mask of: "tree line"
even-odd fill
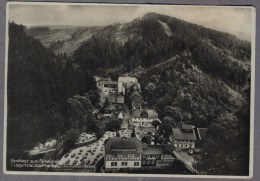
[[[9,25],[9,41],[8,64],[8,73],[7,96],[8,103],[7,150],[17,150],[30,149],[39,142],[43,143],[49,138],[54,138],[59,135],[62,135],[72,128],[82,130],[84,125],[84,129],[91,131],[94,127],[93,123],[94,119],[92,115],[93,105],[97,102],[96,98],[98,97],[95,84],[94,79],[91,73],[87,71],[82,71],[82,69],[65,56],[55,56],[53,52],[43,46],[38,40],[26,35],[24,26],[11,23]]]

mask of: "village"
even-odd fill
[[[142,97],[141,86],[137,78],[125,76],[126,77],[119,77],[117,81],[113,81],[109,78],[94,77],[98,89],[100,98],[99,107],[94,110],[93,113],[96,119],[96,125],[99,129],[100,136],[97,136],[96,133],[81,133],[76,143],[77,146],[64,155],[57,163],[58,168],[69,170],[78,170],[92,172],[105,172],[109,173],[118,172],[143,172],[151,170],[167,170],[173,167],[176,160],[180,161],[190,173],[196,173],[194,166],[196,155],[200,150],[207,128],[195,128],[195,126],[183,124],[179,127],[172,127],[170,133],[163,129],[163,123],[159,118],[156,109],[147,108],[146,104]],[[57,143],[51,140],[47,145],[47,149],[42,148],[38,148],[30,153],[48,152],[54,150]]]
[[[179,6],[175,3],[145,2],[136,4],[119,2],[115,4],[107,2],[94,3],[24,3],[8,2],[3,9],[5,29],[3,68],[2,130],[3,128],[3,176],[16,174],[41,175],[62,175],[78,180],[77,176],[84,176],[84,180],[97,176],[127,177],[208,178],[249,178],[253,177],[254,155],[254,138],[255,100],[255,6],[249,4],[245,7],[236,7],[237,3],[225,5],[226,3],[209,6]]]
[[[73,150],[59,161],[58,165],[89,165],[93,166],[98,165],[99,161],[104,159],[102,170],[104,172],[132,171],[135,170],[164,169],[172,166],[174,160],[179,159],[185,164],[188,169],[194,172],[193,164],[195,160],[192,154],[198,150],[203,141],[203,137],[207,129],[205,128],[196,128],[193,126],[184,124],[180,127],[173,128],[168,138],[158,133],[159,127],[162,123],[158,116],[156,110],[147,108],[141,94],[141,86],[136,77],[119,77],[117,81],[113,81],[109,78],[95,77],[96,84],[99,90],[100,96],[100,104],[101,109],[96,109],[93,113],[96,117],[97,121],[96,125],[105,134],[97,141],[94,135],[87,135],[85,132],[79,139],[79,143],[83,143],[88,144]],[[111,124],[116,127],[114,121],[120,121],[118,127],[114,128],[115,132],[108,131]]]

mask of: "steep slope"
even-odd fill
[[[67,26],[69,27],[63,26],[58,27],[52,26],[48,27],[32,27],[27,30],[27,34],[33,36],[34,38],[39,40],[45,47],[50,49],[52,50],[57,54],[61,53],[62,54],[66,53],[68,55],[66,56],[71,56],[74,52],[81,44],[82,43],[87,40],[92,36],[94,32],[99,30],[103,28],[104,27],[79,27]]]
[[[26,35],[25,31],[25,27],[11,23],[9,26],[9,41],[8,64],[8,83],[7,87],[8,93],[8,106],[7,149],[11,152],[12,151],[31,148],[33,146],[38,142],[45,141],[49,138],[59,133],[64,133],[68,128],[67,121],[64,117],[66,114],[66,102],[68,98],[78,94],[82,94],[95,87],[93,76],[87,72],[83,72],[67,60],[65,64],[62,57],[55,56],[52,52],[47,49],[37,40]]]
[[[227,84],[218,78],[208,74],[192,63],[193,62],[191,54],[188,50],[165,61],[147,68],[138,68],[133,71],[124,74],[137,77],[141,84],[142,90],[142,94],[148,107],[154,108],[158,111],[160,119],[168,127],[172,127],[180,126],[182,123],[191,124],[197,127],[205,127],[209,129],[206,136],[202,149],[202,153],[196,155],[197,162],[194,166],[204,173],[222,175],[248,175],[249,147],[249,130],[250,126],[249,107],[249,90],[241,91],[236,91]]]
[[[111,77],[125,74],[137,77],[141,83],[144,98],[148,107],[155,107],[159,113],[160,118],[168,127],[178,125],[182,123],[192,124],[198,127],[208,127],[209,129],[202,152],[198,159],[199,161],[196,167],[203,172],[210,174],[231,174],[248,175],[249,137],[250,120],[249,116],[250,68],[251,48],[250,42],[241,41],[232,35],[206,28],[171,17],[154,13],[150,13],[122,26],[120,31],[133,35],[123,44],[116,40],[117,26],[108,26],[106,31],[101,31],[92,37],[78,48],[73,57],[76,62],[87,70],[91,68],[99,73],[102,68],[106,70],[102,72]]]
[[[143,18],[136,19],[129,23],[118,25],[113,25],[105,27],[96,33],[87,41],[82,44],[75,52],[73,56],[74,61],[85,67],[100,68],[104,67],[109,68],[122,65],[129,71],[134,70],[137,66],[147,67],[164,61],[180,52],[187,50],[191,52],[193,64],[195,64],[207,73],[220,78],[234,88],[237,85],[242,87],[247,84],[250,77],[250,56],[251,51],[249,42],[241,41],[234,36],[229,34],[213,30],[177,19],[173,17],[152,13],[147,13]]]
[[[198,163],[196,167],[204,173],[213,174],[229,174],[248,175],[248,169],[250,114],[249,100],[251,68],[250,69],[251,49],[250,42],[241,41],[232,35],[210,29],[180,20],[176,18],[153,13],[149,13],[126,24],[116,24],[93,30],[78,30],[67,29],[54,31],[48,36],[49,30],[42,29],[33,36],[45,37],[41,39],[50,42],[55,51],[60,48],[67,52],[65,44],[69,42],[73,45],[72,49],[77,48],[74,53],[70,50],[72,69],[69,65],[63,75],[71,82],[76,82],[76,86],[65,83],[68,90],[74,93],[83,93],[87,86],[80,83],[89,82],[80,78],[87,76],[89,71],[116,79],[121,75],[125,74],[137,77],[141,84],[144,98],[147,103],[147,107],[153,107],[159,112],[159,116],[163,123],[169,127],[178,125],[182,123],[192,124],[198,127],[208,127],[209,129],[202,152],[198,157]],[[36,65],[41,65],[47,58],[40,53],[51,51],[36,43],[33,47],[31,41],[26,40],[27,44],[20,47],[14,47],[15,52],[23,52],[21,48],[26,47],[26,53],[12,54],[13,58],[20,60],[19,57],[27,57],[39,55]],[[72,72],[76,69],[77,74],[71,79],[67,72]],[[71,91],[72,87],[80,87],[80,90]],[[73,33],[80,39],[75,38],[70,42]],[[40,46],[39,53],[34,47]],[[18,38],[13,41],[13,45],[18,42]],[[49,52],[49,56],[59,63]],[[87,37],[81,42],[82,36]],[[56,63],[50,65],[57,67]],[[54,85],[61,84],[57,81]],[[36,72],[40,72],[35,66]],[[39,76],[33,71],[33,75]],[[48,77],[47,82],[52,80]],[[49,89],[47,85],[44,90]],[[49,43],[45,43],[46,48]],[[52,70],[56,73],[60,71]],[[56,95],[60,95],[58,90]],[[26,64],[29,62],[21,61]],[[46,77],[45,74],[40,76]]]
[[[26,30],[26,32],[29,36],[33,36],[34,38],[39,40],[45,47],[52,50],[56,55],[59,54],[65,54],[68,56],[72,56],[77,48],[79,47],[85,42],[91,38],[91,36],[100,31],[106,31],[108,27],[99,26],[89,27],[85,27],[63,26],[44,26],[42,27],[31,27]],[[117,27],[117,31],[115,32],[114,33],[116,39],[119,43],[123,45],[124,43],[128,41],[128,39],[134,36],[134,33],[124,31],[124,24],[116,24],[113,26]]]

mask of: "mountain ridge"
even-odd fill
[[[117,80],[119,76],[126,75],[137,77],[142,87],[142,94],[147,107],[156,109],[162,122],[170,128],[179,124],[191,124],[197,127],[205,127],[209,128],[205,141],[205,145],[199,158],[196,167],[206,173],[218,175],[223,174],[238,173],[243,175],[248,173],[248,168],[250,117],[250,84],[251,70],[250,66],[251,52],[251,45],[247,42],[239,40],[234,36],[206,28],[164,15],[150,13],[141,18],[138,18],[129,23],[122,25],[117,23],[94,30],[77,29],[69,34],[64,30],[65,37],[59,32],[53,33],[50,47],[46,48],[33,37],[32,32],[27,37],[21,29],[10,29],[10,34],[13,38],[9,48],[11,68],[9,72],[14,73],[19,70],[25,70],[26,74],[17,74],[27,76],[36,74],[34,81],[26,80],[30,90],[37,85],[46,85],[43,90],[52,90],[51,94],[54,98],[59,97],[64,101],[68,96],[62,97],[66,93],[55,91],[56,86],[66,87],[61,90],[69,90],[69,96],[84,94],[91,85],[92,79],[90,74],[99,75]],[[69,40],[75,31],[80,31],[75,34],[75,39],[81,39],[82,33],[88,35],[86,40],[76,45],[72,45],[69,55],[57,52],[55,56],[53,51],[57,50],[67,42],[70,48]],[[17,87],[13,83],[12,92],[18,91],[17,97],[25,91],[23,83]],[[50,76],[59,72],[52,69],[57,66],[52,62],[55,62],[64,68],[63,74],[56,76]],[[27,67],[27,57],[38,65],[31,69]],[[49,96],[48,91],[46,94],[36,88],[31,94]],[[15,117],[13,126],[14,130],[17,125],[21,126],[18,118]],[[39,33],[47,31],[46,38],[49,30],[44,29],[38,29]],[[16,75],[8,77],[15,79],[21,77]],[[27,117],[23,117],[23,122],[26,123]],[[54,118],[57,122],[57,115],[53,114]],[[37,41],[36,46],[30,46]],[[40,121],[46,118],[40,116]],[[20,108],[22,112],[27,110]],[[48,82],[52,82],[51,87]],[[219,168],[219,164],[224,166]],[[86,77],[90,78],[84,81]]]
[[[81,36],[79,32],[78,36],[82,39],[84,40],[78,42],[76,38],[73,42],[73,40],[72,35],[76,33],[77,35],[77,29],[81,29],[83,32],[88,30],[91,29],[101,30],[112,25],[104,26],[68,26],[64,25],[60,26],[56,26],[50,25],[51,26],[46,26],[42,25],[44,26],[32,26],[28,28],[28,34],[34,36],[35,38],[40,40],[44,46],[48,48],[49,47],[53,44],[58,43],[55,37],[56,35],[57,37],[59,33],[62,35],[67,36],[72,38],[72,42],[71,40],[70,43],[75,44],[75,48],[72,48],[72,50],[70,50],[64,46],[64,48],[60,47],[51,47],[56,54],[59,53],[67,53],[68,56],[72,56],[74,52],[80,45],[80,44],[89,39],[89,36],[93,36],[94,32],[90,32],[85,35]],[[141,19],[145,19],[149,16],[158,16],[174,18],[177,21],[185,22],[191,25],[198,27],[202,27],[207,30],[211,31],[220,32],[220,31],[215,30],[198,25],[188,22],[182,20],[177,18],[159,14],[155,13],[148,13],[141,18],[137,18],[130,22],[126,23],[114,23],[121,26],[120,31],[116,32],[120,35],[120,33],[124,34],[124,29],[128,29],[130,27],[134,24],[138,23]],[[247,42],[243,40],[240,40],[234,35],[228,33],[222,32],[221,33],[238,40],[243,42]],[[43,29],[41,28],[49,28],[49,31],[43,32],[39,34],[38,35],[33,32],[39,30]],[[167,22],[158,19],[158,21],[162,22],[169,27]],[[60,32],[55,33],[58,29]],[[61,42],[64,38],[61,38],[60,40]],[[127,36],[126,35],[126,40],[129,36],[131,35]],[[69,39],[66,39],[65,37],[65,42]],[[46,41],[50,43],[48,45]],[[57,27],[55,28],[52,27]]]

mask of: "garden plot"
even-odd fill
[[[106,140],[113,137],[116,137],[116,132],[105,132],[105,134],[97,141],[88,145],[77,148],[72,150],[68,153],[64,155],[58,163],[58,166],[66,165],[67,166],[75,166],[84,167],[93,166],[101,159],[102,159],[105,153],[104,145]]]
[[[77,143],[75,144],[85,144],[90,143],[96,140],[97,139],[96,135],[92,134],[84,133],[82,133],[79,138]]]

